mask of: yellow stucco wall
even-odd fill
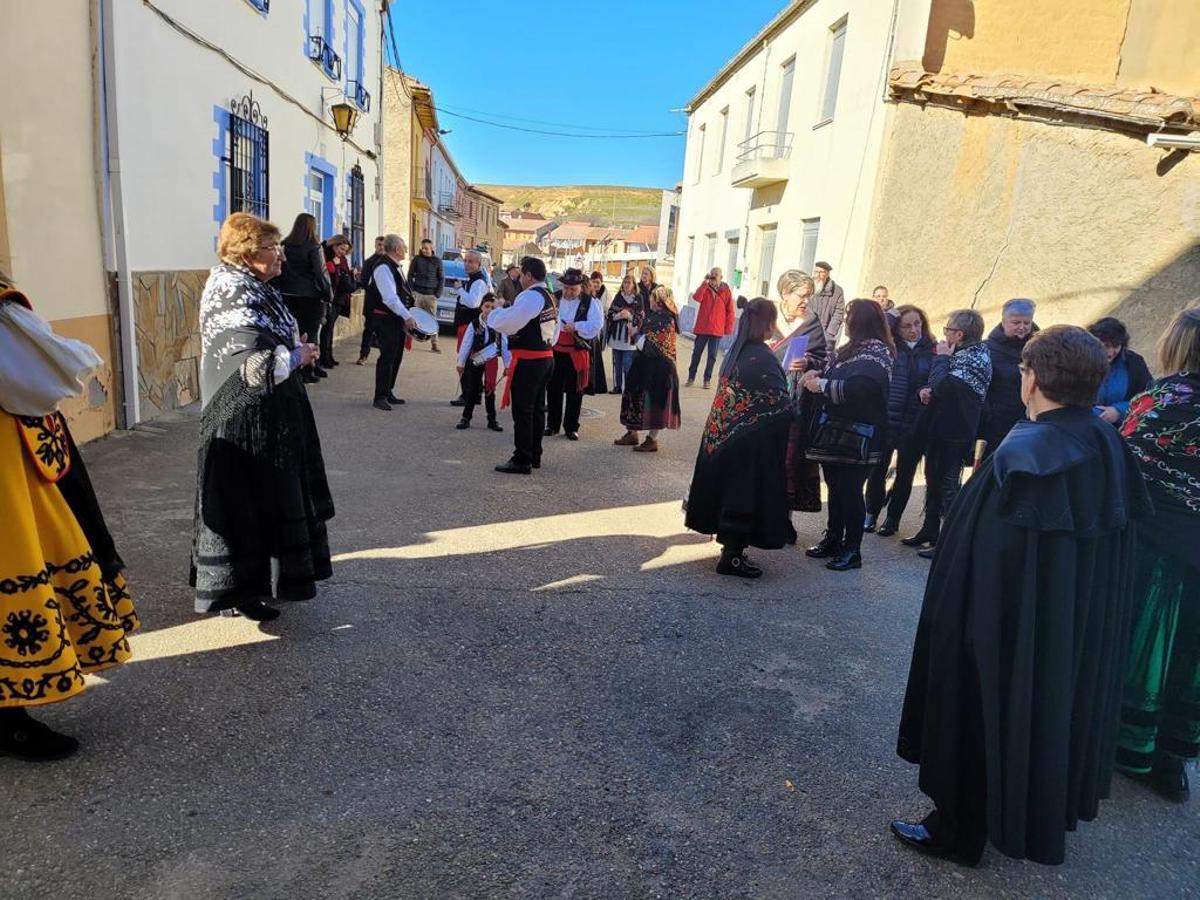
[[[1161,91],[1192,97],[1200,97],[1200,3],[1189,0],[1132,0],[1128,26],[1122,48],[1120,69],[1117,79],[1118,84],[1135,88],[1144,89],[1152,85]]]
[[[903,103],[890,108],[887,139],[864,268],[864,283],[885,283],[898,303],[917,303],[929,312],[940,330],[941,317],[952,308],[976,306],[994,326],[1004,299],[1026,295],[1039,302],[1038,322],[1086,324],[1103,315],[1117,315],[1128,323],[1137,349],[1148,352],[1175,310],[1200,303],[1200,155],[1192,154],[1171,167],[1160,164],[1165,156],[1133,138],[1096,130],[1066,128]]]

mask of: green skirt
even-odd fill
[[[1135,605],[1117,756],[1118,769],[1137,774],[1149,773],[1159,753],[1190,761],[1200,756],[1200,577],[1192,567],[1139,541],[1136,588],[1142,595]]]

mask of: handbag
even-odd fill
[[[806,458],[814,462],[853,463],[866,464],[869,460],[870,444],[875,432],[875,426],[845,418],[831,415],[823,411],[816,421],[805,454]]]

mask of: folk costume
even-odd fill
[[[920,766],[919,787],[937,806],[923,824],[936,847],[970,864],[978,861],[987,841],[1008,856],[1054,865],[1064,861],[1064,833],[1097,816],[1099,801],[1109,794],[1132,601],[1135,520],[1148,513],[1148,498],[1135,460],[1114,429],[1094,417],[1089,409],[1068,407],[1042,413],[1035,421],[1022,421],[966,484],[946,523],[930,573],[915,641],[897,746],[900,757]]]
[[[278,292],[243,267],[222,263],[213,268],[201,298],[201,422],[191,579],[197,613],[207,613],[263,604],[267,599],[306,600],[316,596],[315,582],[332,576],[325,522],[334,516],[317,429],[308,396],[298,373],[300,331]]]
[[[703,432],[686,505],[685,526],[694,531],[715,536],[731,559],[742,559],[746,546],[775,550],[796,541],[796,533],[791,524],[787,488],[786,452],[789,432],[794,422],[794,407],[781,364],[765,343],[747,339],[747,316],[740,319],[737,338],[722,362],[718,386]]]
[[[54,335],[47,323],[31,311],[28,299],[15,290],[0,292],[0,507],[5,513],[0,519],[0,753],[31,759],[62,758],[77,749],[77,740],[55,733],[28,716],[24,709],[68,699],[85,689],[85,674],[100,672],[125,662],[131,655],[128,638],[140,625],[122,575],[124,566],[106,526],[83,461],[57,404],[82,393],[82,378],[102,362],[89,346]]]
[[[607,311],[606,342],[612,353],[614,380],[613,394],[622,394],[626,377],[633,360],[635,345],[630,339],[630,328],[639,328],[646,312],[637,293],[629,295],[618,292]]]
[[[386,255],[374,270],[366,296],[375,318],[375,330],[381,351],[377,363],[375,376],[374,403],[377,408],[387,410],[392,403],[402,403],[393,393],[406,347],[407,336],[405,323],[410,320],[409,306],[413,299],[400,264]]]
[[[823,325],[812,313],[806,313],[790,321],[784,318],[786,334],[777,332],[769,347],[780,362],[789,357],[789,349],[797,339],[806,345],[803,358],[806,363],[804,371],[787,370],[785,374],[796,417],[789,432],[787,451],[787,490],[791,509],[804,512],[818,512],[822,511],[820,463],[808,460],[804,452],[813,427],[813,421],[819,404],[815,396],[802,389],[801,385],[805,371],[823,371],[828,353]]]
[[[481,305],[484,295],[491,291],[491,285],[483,271],[468,273],[465,285],[456,288],[456,301],[454,313],[454,325],[456,330],[457,342],[456,348],[460,350],[467,326],[478,320]]]
[[[678,330],[677,312],[670,308],[662,308],[646,314],[635,343],[636,351],[626,381],[622,397],[620,420],[629,432],[648,431],[652,441],[662,429],[677,430],[681,425],[680,388],[676,365]]]
[[[546,436],[556,434],[561,427],[568,437],[578,434],[583,397],[592,383],[594,344],[603,326],[603,309],[592,297],[583,295],[565,300],[560,291],[555,294],[558,307],[558,320],[553,343],[554,365],[548,386]],[[576,269],[567,269],[560,282],[566,286],[582,284],[582,273]],[[567,331],[561,326],[566,322],[574,323],[574,331]]]
[[[558,332],[558,311],[555,298],[543,282],[538,282],[518,295],[512,306],[493,310],[489,317],[488,326],[507,336],[511,360],[508,368],[501,408],[512,407],[515,449],[511,460],[496,467],[499,472],[528,474],[533,467],[541,467],[542,441],[545,425],[547,387],[554,364],[552,347]]]
[[[1184,799],[1188,788],[1183,763],[1200,757],[1200,552],[1200,396],[1200,374],[1181,373],[1158,380],[1148,392],[1133,399],[1121,432],[1137,460],[1154,504],[1154,514],[1138,527],[1134,617],[1116,764],[1130,774],[1151,775],[1162,791],[1174,799]]]
[[[458,353],[458,365],[463,367],[464,409],[458,428],[464,429],[470,425],[475,407],[482,399],[485,404],[489,429],[497,431],[502,430],[497,421],[495,392],[501,363],[507,368],[511,360],[507,337],[480,321],[468,325]]]

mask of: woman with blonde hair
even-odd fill
[[[1116,763],[1123,772],[1146,780],[1151,787],[1170,800],[1184,801],[1190,793],[1185,763],[1200,757],[1200,387],[1200,385],[1200,307],[1179,312],[1158,343],[1161,370],[1168,373],[1131,401],[1121,432],[1139,463],[1153,502],[1154,512],[1137,530],[1137,565],[1134,578],[1135,606]]]
[[[657,286],[652,295],[651,308],[640,327],[631,327],[628,334],[638,350],[629,371],[622,399],[621,422],[627,429],[626,434],[613,442],[618,446],[632,446],[635,452],[657,452],[657,435],[661,429],[677,430],[680,426],[679,380],[676,368],[676,345],[678,333],[678,312],[671,289],[664,286]],[[645,441],[639,444],[640,430],[648,431]]]
[[[630,339],[630,330],[639,326],[645,315],[637,291],[637,283],[632,273],[626,273],[621,283],[620,289],[612,301],[606,317],[606,332],[608,345],[611,349],[614,375],[614,387],[611,393],[619,395],[623,393],[625,380],[634,357],[635,346]]]
[[[240,614],[260,622],[279,616],[268,600],[306,600],[315,596],[315,582],[332,574],[325,522],[334,515],[317,429],[300,370],[314,361],[319,350],[300,329],[279,292],[268,283],[280,273],[283,252],[277,227],[248,213],[233,213],[222,226],[218,238],[219,264],[212,269],[199,305],[202,341],[200,446],[191,576],[197,613]]]
[[[72,698],[85,689],[85,677],[122,664],[131,656],[127,636],[138,628],[138,619],[122,576],[124,565],[109,534],[85,466],[58,405],[83,393],[83,380],[103,363],[91,346],[55,335],[47,322],[35,314],[28,300],[0,270],[0,508],[5,513],[0,518],[0,754],[31,761],[59,760],[77,751],[77,739],[58,733],[29,715],[29,709]]]

